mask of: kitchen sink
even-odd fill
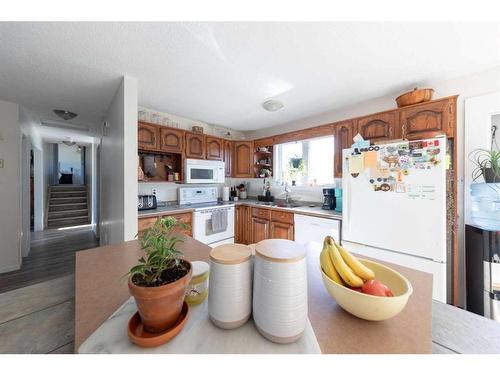
[[[295,208],[302,207],[302,205],[296,204],[275,204],[276,207],[283,208]]]
[[[264,206],[272,207],[285,208],[293,208],[304,207],[304,205],[297,204],[291,203],[285,203],[267,202],[256,202],[256,204]]]

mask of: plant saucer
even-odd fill
[[[135,313],[130,319],[128,325],[128,336],[131,342],[141,347],[147,348],[156,347],[166,343],[175,337],[182,329],[187,321],[189,313],[189,305],[184,301],[180,315],[176,323],[168,329],[164,331],[156,333],[151,333],[145,330],[142,321],[138,312]]]

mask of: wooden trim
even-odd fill
[[[436,102],[442,101],[453,100],[456,105],[457,95],[437,99],[431,101],[412,105],[399,108],[395,108],[378,112],[365,114],[360,116],[357,116],[352,118],[339,120],[332,123],[324,124],[312,127],[289,132],[261,138],[254,140],[254,144],[256,147],[261,146],[271,146],[277,144],[303,140],[305,139],[319,137],[329,135],[333,135],[334,129],[339,125],[343,124],[347,121],[354,121],[356,124],[359,119],[362,119],[368,116],[374,116],[394,112],[397,119],[400,111]],[[455,121],[455,130],[456,128],[456,119]],[[453,133],[455,137],[455,132],[453,132]]]

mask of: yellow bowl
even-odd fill
[[[400,313],[406,305],[409,298],[413,291],[411,283],[403,276],[399,273],[379,263],[364,259],[360,259],[360,261],[375,272],[375,279],[380,281],[390,288],[394,295],[393,297],[382,297],[365,294],[340,285],[328,277],[323,271],[320,265],[320,270],[322,275],[324,284],[329,293],[342,308],[352,314],[362,319],[374,321],[378,321],[390,319]]]

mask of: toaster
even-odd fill
[[[142,210],[155,209],[157,208],[157,199],[155,195],[139,195],[138,198],[138,211]]]

